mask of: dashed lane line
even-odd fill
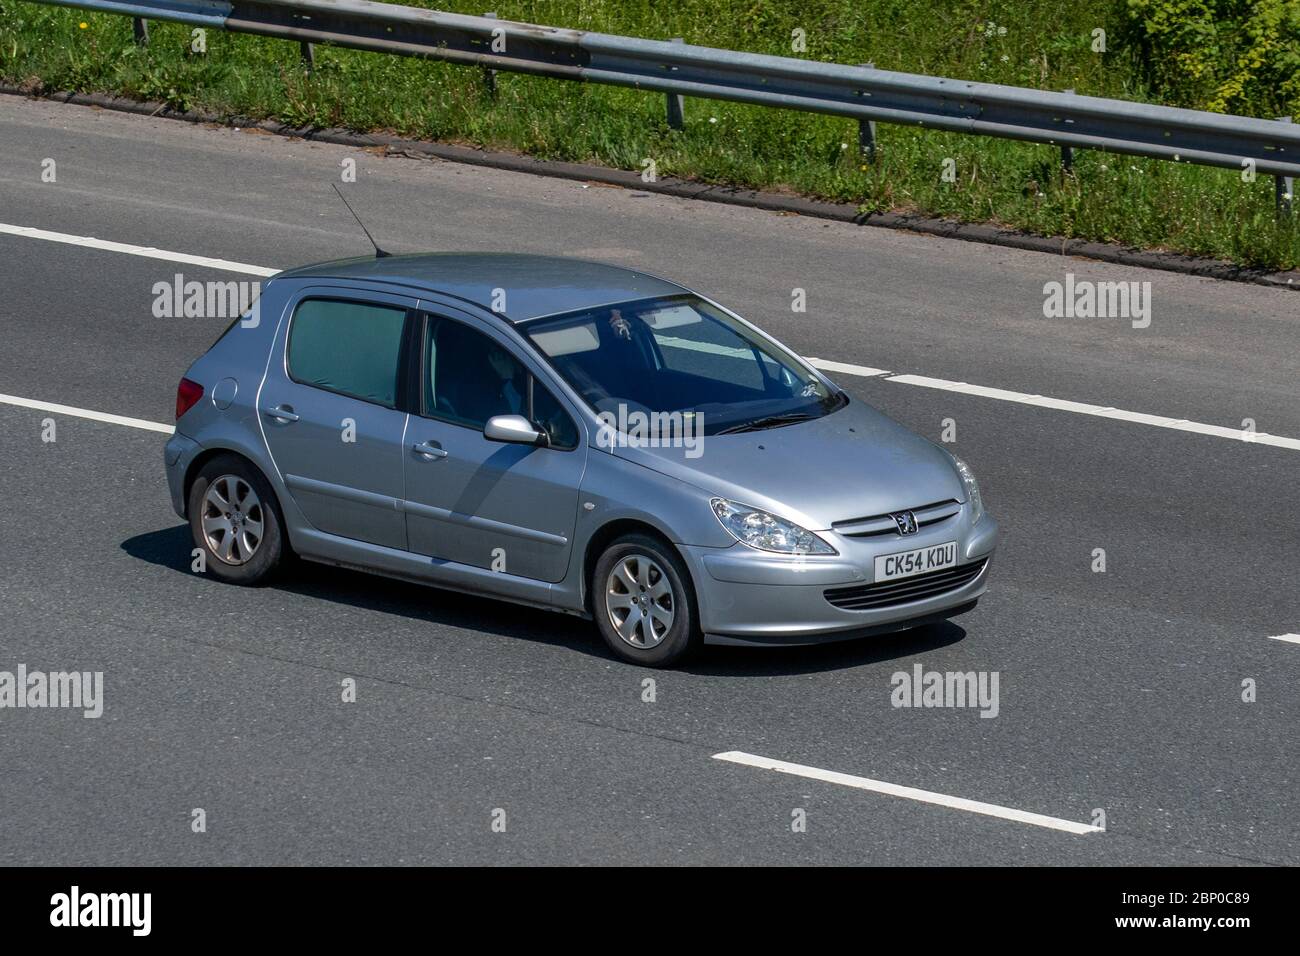
[[[768,758],[737,751],[714,754],[714,759],[756,768],[778,772],[925,803],[1079,835],[1103,832],[1100,827],[1012,808],[914,788],[858,776]]]

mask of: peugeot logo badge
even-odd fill
[[[890,515],[897,525],[900,535],[908,535],[915,534],[918,529],[918,525],[914,513],[910,510]]]

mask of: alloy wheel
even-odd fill
[[[656,561],[644,554],[634,553],[619,560],[608,576],[605,592],[606,610],[611,624],[622,640],[632,647],[642,650],[655,647],[664,640],[672,626],[675,617],[676,599],[668,576]]]
[[[227,474],[214,479],[206,490],[201,517],[202,532],[209,550],[223,563],[231,565],[245,565],[253,556],[263,540],[265,517],[261,501],[248,481],[236,475]]]

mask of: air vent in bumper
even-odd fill
[[[968,584],[976,578],[987,563],[987,559],[980,559],[964,565],[906,578],[864,585],[826,589],[824,595],[827,601],[836,607],[847,610],[873,610],[933,598],[958,589]]]

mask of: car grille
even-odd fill
[[[899,535],[898,527],[891,513],[855,518],[832,522],[832,529],[841,535],[858,538],[882,535]],[[941,522],[958,514],[961,507],[960,503],[953,498],[944,501],[931,503],[910,509],[914,515],[918,528]]]
[[[927,599],[955,590],[969,583],[977,577],[987,562],[986,558],[963,565],[901,579],[871,584],[827,589],[823,592],[827,601],[838,608],[849,610],[868,610],[894,606]]]

